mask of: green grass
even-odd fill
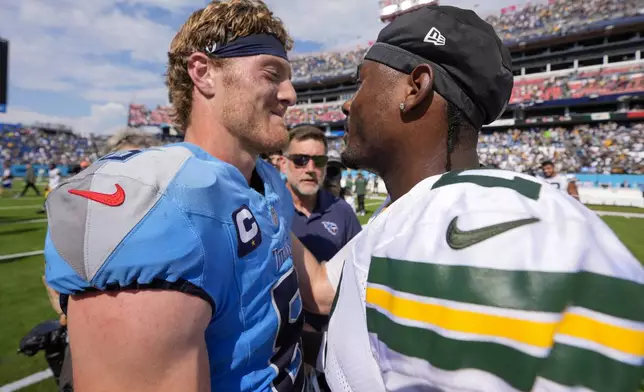
[[[622,212],[623,213],[644,213],[644,208],[637,207],[619,206],[596,205],[587,205],[591,210],[600,211]]]
[[[42,353],[30,358],[16,353],[20,339],[37,324],[45,320],[56,318],[41,279],[44,269],[44,263],[42,255],[8,261],[0,262],[0,311],[2,321],[0,325],[0,386],[48,368]],[[43,249],[46,223],[14,223],[20,221],[45,218],[47,216],[37,213],[44,199],[31,196],[24,199],[15,199],[6,194],[0,198],[0,255],[39,250]],[[644,219],[607,216],[602,218],[640,261],[644,263],[644,244],[641,233],[644,233]],[[27,392],[55,392],[57,387],[51,378],[23,390]],[[366,201],[368,214],[358,219],[365,225],[382,200],[370,199]],[[623,212],[640,212],[644,213],[643,209],[597,206],[590,206],[594,209]],[[2,209],[14,206],[20,206],[26,208],[12,209]]]
[[[21,338],[26,334],[37,324],[45,320],[56,318],[56,314],[52,309],[44,286],[41,279],[44,272],[44,261],[42,256],[36,256],[16,260],[0,262],[0,285],[2,292],[0,296],[0,311],[3,316],[0,326],[0,386],[48,368],[42,353],[32,357],[27,357],[16,352]],[[38,389],[31,390],[53,391],[55,387],[54,381],[50,379],[38,384]]]

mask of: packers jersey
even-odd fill
[[[212,306],[212,319],[204,334],[208,351],[212,391],[300,391],[303,380],[300,334],[303,324],[302,305],[291,255],[290,230],[293,212],[292,201],[277,171],[262,160],[258,160],[251,187],[238,169],[213,157],[192,143],[181,143],[164,147],[115,153],[107,156],[55,189],[47,200],[49,227],[45,249],[47,283],[65,296],[95,291],[153,288],[179,291],[202,298]]]
[[[548,178],[549,177],[543,177],[542,180],[547,183],[559,190],[563,192],[567,193],[568,189],[569,180],[567,179],[565,175],[557,174],[553,176]]]
[[[592,212],[544,182],[529,176],[501,170],[481,169],[465,171],[455,171],[426,179],[378,214],[329,264],[343,263],[342,273],[328,278],[339,284],[320,360],[333,392],[429,391],[434,392],[586,391],[635,392],[642,378],[644,345],[644,269],[607,226]]]

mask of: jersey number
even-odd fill
[[[136,150],[117,151],[109,154],[100,159],[100,161],[107,160],[125,162],[143,151],[139,150],[134,149]]]
[[[302,307],[296,272],[292,267],[288,272],[284,274],[272,289],[272,296],[273,306],[277,314],[279,325],[273,348],[274,355],[270,359],[271,366],[277,373],[272,385],[273,391],[294,391],[301,390],[304,378],[301,369],[303,358],[300,345],[300,334],[303,326]]]
[[[521,177],[515,177],[510,180],[498,177],[478,175],[458,175],[463,171],[454,171],[445,174],[433,185],[432,189],[434,189],[449,185],[461,183],[470,183],[485,187],[498,187],[511,189],[532,200],[538,200],[541,188],[541,184]],[[479,170],[496,170],[494,169],[476,169]]]

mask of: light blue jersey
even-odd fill
[[[213,315],[205,334],[207,342],[212,391],[301,391],[303,376],[300,337],[303,322],[301,300],[291,254],[290,231],[293,212],[292,201],[278,172],[258,158],[252,189],[237,168],[214,158],[196,146],[186,142],[159,148],[122,152],[109,155],[59,186],[47,199],[49,227],[45,245],[46,277],[49,285],[63,294],[75,294],[89,291],[152,288],[172,289],[201,297],[212,305]]]

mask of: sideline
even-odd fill
[[[42,208],[42,204],[36,204],[34,205],[12,206],[0,206],[0,210],[12,210],[27,209],[38,208]]]

